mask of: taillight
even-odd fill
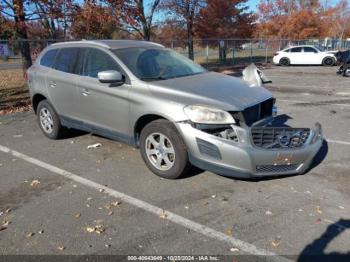
[[[23,75],[24,80],[27,81],[29,80],[28,74],[26,70]]]

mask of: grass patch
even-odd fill
[[[30,100],[29,91],[27,86],[23,78],[23,71],[20,69],[8,69],[4,70],[0,70],[0,115],[4,115],[9,113],[18,112],[24,111],[30,109]]]

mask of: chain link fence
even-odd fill
[[[341,50],[350,49],[350,39],[345,40],[331,39],[288,40],[284,39],[273,40],[263,39],[258,40],[256,39],[199,39],[194,41],[194,60],[204,66],[214,63],[227,65],[234,64],[259,63],[269,63],[275,52],[290,46],[297,45],[313,45],[326,50]],[[48,39],[38,40],[0,40],[0,61],[2,64],[6,63],[21,63],[21,47],[24,43],[28,43],[30,48],[30,55],[34,61],[43,48],[53,43],[67,40]],[[166,47],[171,48],[184,55],[188,56],[187,40],[171,40],[160,42]],[[6,66],[2,65],[2,69]]]

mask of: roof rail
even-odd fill
[[[109,46],[103,43],[96,41],[82,39],[81,41],[70,41],[54,43],[51,45],[65,45],[78,43],[82,43],[82,42],[84,43],[96,45],[106,48],[110,48]]]

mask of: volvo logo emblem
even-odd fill
[[[286,134],[283,134],[278,137],[278,141],[281,146],[286,147],[290,144],[291,139],[290,135]]]

